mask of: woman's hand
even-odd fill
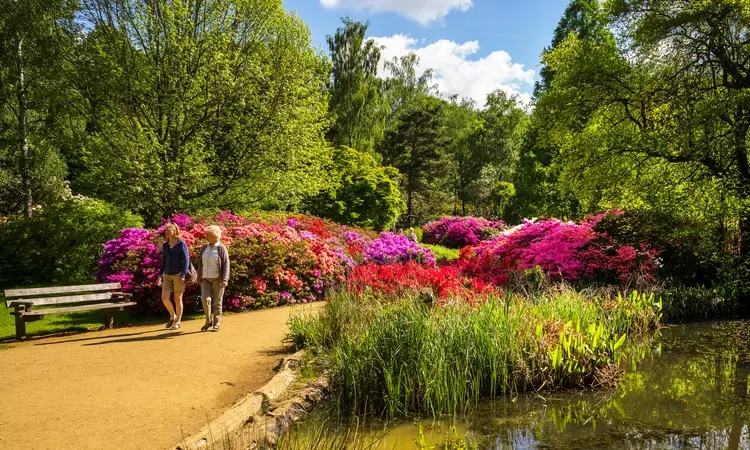
[[[221,286],[222,288],[226,288],[228,283],[227,280],[222,280]]]
[[[162,276],[159,276],[157,279],[157,286],[159,286],[159,288],[162,284]]]

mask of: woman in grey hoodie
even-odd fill
[[[198,282],[201,287],[201,297],[204,311],[206,315],[206,322],[200,331],[206,331],[210,329],[215,332],[219,332],[224,291],[228,283],[230,272],[230,262],[226,247],[220,242],[222,233],[221,227],[215,226],[206,227],[206,235],[208,242],[200,252],[196,269],[198,276]]]

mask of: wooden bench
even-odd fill
[[[15,316],[16,337],[20,341],[26,334],[26,322],[41,320],[47,315],[80,311],[105,310],[105,328],[113,328],[113,314],[116,309],[122,311],[126,307],[136,305],[131,299],[132,294],[120,292],[112,292],[121,289],[121,283],[107,283],[103,284],[69,286],[46,288],[12,289],[4,292],[6,299],[6,307],[15,309],[10,314]],[[31,309],[38,306],[79,304],[86,303],[81,305],[52,308]],[[60,296],[52,295],[67,294]]]

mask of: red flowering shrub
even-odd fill
[[[433,292],[442,302],[452,298],[457,298],[471,302],[492,294],[502,295],[501,291],[493,286],[478,279],[464,276],[457,266],[428,266],[411,261],[404,264],[391,264],[387,265],[369,264],[357,267],[350,275],[347,281],[348,289],[359,293],[366,289],[382,292],[388,294],[399,294],[424,288],[431,288]]]
[[[444,217],[436,221],[427,224],[422,227],[423,233],[423,242],[430,244],[441,245],[452,248],[460,248],[470,245],[475,245],[484,240],[492,238],[496,233],[504,228],[505,224],[501,221],[494,222],[483,218],[467,217]]]
[[[625,282],[638,273],[648,278],[653,276],[657,266],[655,260],[658,252],[645,246],[637,248],[620,244],[604,233],[597,232],[594,228],[604,214],[588,218],[579,224],[551,219],[535,223],[528,221],[503,233],[495,239],[462,250],[458,265],[467,274],[497,285],[507,284],[509,272],[526,270],[538,266],[552,279],[562,279],[569,282],[590,281]]]
[[[195,260],[205,241],[205,229],[210,224],[218,224],[223,230],[222,240],[228,249],[232,266],[229,283],[224,299],[226,309],[256,308],[289,303],[316,301],[322,298],[326,290],[345,281],[345,273],[352,270],[362,258],[363,249],[367,246],[369,233],[360,234],[352,229],[318,219],[296,216],[283,220],[251,220],[225,212],[210,220],[179,215],[170,220],[181,228],[183,240],[187,243],[191,258]],[[154,230],[132,229],[122,230],[119,237],[106,243],[104,256],[99,262],[98,280],[122,283],[124,292],[131,292],[142,310],[146,312],[161,311],[160,291],[157,285],[164,231],[163,226]],[[184,297],[188,312],[197,304],[198,287],[189,286]]]

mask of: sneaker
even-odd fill
[[[180,322],[174,322],[170,328],[168,329],[175,330],[176,330],[180,328],[181,324]]]
[[[218,324],[217,324],[213,326],[212,329],[213,332],[218,332],[220,328]]]

